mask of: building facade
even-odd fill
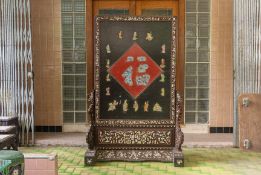
[[[233,0],[163,0],[159,1],[141,0],[46,0],[31,0],[31,13],[32,45],[35,92],[35,121],[36,131],[66,131],[85,131],[87,120],[87,94],[93,90],[93,39],[94,33],[93,24],[95,15],[127,15],[160,16],[178,16],[177,67],[177,88],[184,96],[184,132],[231,133],[233,125],[233,61],[232,57],[233,49]]]

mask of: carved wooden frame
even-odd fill
[[[97,18],[96,16],[95,27],[96,31],[95,32],[95,85],[94,83],[95,91],[95,112],[96,124],[101,125],[107,125],[105,126],[112,125],[116,126],[121,125],[153,125],[175,125],[175,115],[176,103],[175,99],[176,81],[176,25],[177,21],[175,17],[151,17],[129,16],[98,16]],[[170,82],[171,88],[171,104],[170,117],[169,119],[157,120],[127,120],[129,119],[119,120],[120,119],[114,120],[100,119],[100,111],[99,113],[100,107],[100,102],[99,104],[100,98],[100,87],[99,83],[100,79],[99,73],[100,65],[99,66],[100,60],[100,27],[99,22],[103,20],[116,21],[144,21],[142,22],[151,21],[171,21],[172,23],[172,32],[171,55],[171,78]]]

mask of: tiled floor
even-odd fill
[[[58,153],[59,175],[196,175],[200,174],[207,175],[261,175],[261,153],[240,151],[242,150],[231,148],[184,148],[185,160],[185,167],[181,168],[173,167],[173,163],[145,162],[136,163],[126,162],[109,162],[97,163],[96,166],[90,167],[84,167],[83,158],[85,151],[86,147],[24,147],[19,149],[23,152],[44,153]]]

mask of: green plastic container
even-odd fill
[[[0,153],[0,175],[24,175],[24,156],[21,152],[17,151],[9,150],[1,150]]]

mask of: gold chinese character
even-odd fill
[[[161,88],[161,96],[165,96],[165,89],[163,88]]]
[[[118,34],[118,38],[122,40],[123,38],[123,32],[121,30]]]
[[[134,101],[133,107],[135,112],[137,112],[139,108],[139,106],[137,102],[138,101]]]
[[[161,74],[161,77],[160,82],[165,82],[165,75],[163,74]]]
[[[106,79],[107,82],[110,82],[111,81],[110,76],[111,75],[107,74]]]
[[[164,60],[162,57],[160,66],[162,69],[165,68],[166,64],[165,66],[165,59]]]
[[[111,53],[111,50],[109,44],[106,46],[106,51],[107,53]]]
[[[147,101],[145,101],[144,106],[144,112],[148,112],[149,104],[149,102]]]
[[[152,41],[154,37],[153,38],[152,32],[148,32],[150,33],[147,33],[146,40],[151,41]]]
[[[128,105],[127,100],[124,100],[123,107],[123,111],[126,112],[128,111]]]
[[[162,107],[157,103],[156,103],[153,108],[153,111],[160,112],[162,112]]]
[[[133,34],[133,38],[131,39],[136,40],[138,39],[138,35],[137,32],[134,32]]]
[[[110,96],[111,95],[110,92],[110,87],[107,87],[106,90],[106,96]]]
[[[161,53],[166,53],[166,45],[164,43],[161,47]]]
[[[107,61],[106,68],[110,68],[110,60],[108,58]]]

